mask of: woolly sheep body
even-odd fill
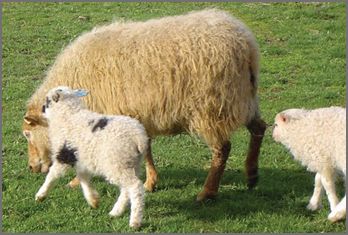
[[[179,16],[172,16],[140,22],[116,22],[109,25],[98,27],[89,32],[82,34],[61,52],[47,74],[46,79],[29,100],[27,112],[23,128],[34,131],[35,121],[43,119],[38,112],[48,90],[59,85],[65,85],[73,88],[84,87],[90,91],[91,96],[85,98],[88,108],[93,111],[106,114],[122,114],[138,119],[144,126],[149,136],[153,138],[159,135],[170,135],[185,132],[200,136],[209,146],[213,153],[213,161],[216,162],[217,155],[223,155],[223,159],[218,173],[208,173],[213,177],[206,180],[215,187],[207,191],[216,191],[215,186],[217,181],[214,175],[222,175],[221,169],[229,151],[228,141],[232,132],[242,125],[247,125],[251,133],[263,136],[264,124],[259,116],[257,92],[259,67],[259,49],[254,37],[245,25],[225,12],[217,10],[204,10]],[[249,148],[254,148],[250,153],[247,160],[247,171],[251,186],[257,182],[257,160],[262,138],[254,142]],[[146,189],[153,190],[157,176],[150,152],[145,155],[147,176]],[[228,149],[226,153],[222,154],[220,149]]]
[[[132,208],[130,225],[133,227],[139,227],[141,223],[144,200],[144,191],[142,183],[139,179],[139,169],[141,161],[141,156],[146,152],[148,140],[144,127],[136,120],[126,116],[120,116],[102,115],[88,110],[83,107],[80,102],[80,98],[74,96],[65,98],[63,93],[58,102],[51,101],[50,108],[46,108],[47,112],[46,117],[49,122],[49,137],[51,142],[53,157],[53,164],[50,169],[49,174],[51,174],[52,168],[57,170],[53,174],[61,174],[65,172],[65,168],[61,166],[68,163],[62,161],[59,156],[63,148],[75,150],[76,161],[71,163],[75,168],[79,177],[84,174],[88,181],[90,175],[97,175],[104,176],[107,181],[120,187],[122,195],[122,190],[128,191],[130,199],[133,193],[137,197],[135,203],[138,208]],[[96,207],[98,200],[97,194],[89,185],[87,189],[83,189],[86,199],[92,207]],[[54,88],[49,92],[47,97],[51,97],[59,89],[65,92],[72,92],[67,87]],[[48,186],[43,186],[37,194],[37,198],[41,200],[47,193]],[[96,128],[99,120],[108,120],[104,127]],[[119,215],[121,212],[114,212],[119,210],[120,206],[116,206],[111,215]],[[131,206],[134,207],[132,199]]]
[[[315,187],[313,195],[307,207],[308,209],[315,210],[320,207],[320,198],[323,185],[328,197],[331,209],[331,212],[328,218],[333,222],[344,218],[346,211],[346,197],[343,198],[339,204],[335,191],[334,174],[338,173],[346,176],[346,109],[339,107],[331,107],[327,108],[321,108],[313,110],[295,109],[286,110],[278,114],[275,119],[276,126],[273,131],[273,138],[277,141],[285,145],[290,151],[296,160],[300,161],[302,165],[307,167],[307,170],[316,173],[315,182]]]

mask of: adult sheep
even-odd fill
[[[127,115],[137,119],[144,125],[151,139],[159,135],[171,135],[185,132],[197,135],[203,139],[213,152],[211,166],[202,191],[198,194],[197,201],[216,196],[220,182],[230,150],[230,135],[239,127],[245,125],[251,134],[248,156],[246,160],[246,169],[249,187],[255,186],[257,180],[258,158],[263,136],[266,126],[259,114],[257,93],[259,66],[259,50],[253,34],[243,23],[220,10],[209,9],[184,15],[150,20],[143,22],[115,22],[106,26],[96,27],[92,31],[82,34],[61,52],[48,72],[45,80],[29,100],[23,124],[23,132],[29,143],[29,164],[33,172],[48,171],[50,150],[47,134],[47,122],[41,112],[41,106],[49,89],[61,85],[77,88],[82,87],[88,89],[92,94],[84,99],[90,110],[101,113]],[[150,148],[145,156],[146,166],[146,177],[145,188],[149,191],[153,190],[157,181],[157,175]]]

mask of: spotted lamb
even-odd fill
[[[285,145],[291,152],[296,160],[299,160],[308,170],[316,173],[315,180],[315,185],[314,192],[307,207],[309,210],[317,210],[320,206],[320,200],[323,189],[324,188],[328,197],[331,211],[328,217],[330,221],[334,222],[345,218],[346,212],[346,195],[340,202],[336,196],[334,179],[335,173],[340,173],[346,176],[346,109],[339,107],[331,107],[312,110],[296,109],[292,109],[286,110],[276,115],[275,120],[275,124],[273,132],[273,138],[277,141]]]
[[[55,180],[64,175],[67,169],[74,167],[80,180],[84,196],[90,206],[94,208],[98,206],[99,197],[97,193],[90,184],[90,179],[92,175],[99,175],[105,177],[107,181],[120,187],[120,196],[109,214],[112,216],[118,216],[122,214],[130,201],[131,207],[130,222],[130,226],[134,228],[140,227],[142,219],[144,203],[144,188],[143,184],[139,178],[139,170],[142,156],[148,148],[148,138],[144,127],[136,120],[126,116],[111,116],[103,115],[87,110],[82,102],[81,96],[85,96],[87,92],[83,90],[73,90],[67,87],[56,87],[49,91],[46,98],[46,102],[43,106],[43,112],[48,121],[49,136],[51,143],[53,164],[50,169],[44,183],[36,194],[36,200],[41,201],[45,198],[52,187]]]

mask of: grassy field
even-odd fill
[[[34,195],[44,180],[45,175],[30,173],[27,166],[27,143],[21,132],[21,126],[26,101],[41,82],[46,71],[62,48],[84,31],[90,30],[93,26],[106,23],[116,19],[144,20],[156,17],[179,14],[212,6],[231,12],[246,23],[254,33],[259,43],[261,52],[261,77],[259,93],[262,113],[267,123],[272,123],[276,113],[285,109],[295,107],[314,108],[333,105],[345,106],[346,82],[345,3],[319,3],[314,4],[296,3],[142,3],[3,3],[2,111],[2,141],[2,231],[7,232],[133,232],[128,226],[129,212],[117,219],[107,216],[120,192],[100,178],[95,178],[93,182],[102,197],[99,209],[91,209],[85,201],[79,188],[72,190],[65,187],[73,175],[72,173],[60,180],[48,199],[41,203],[34,202]],[[326,220],[329,210],[326,196],[323,201],[323,208],[317,212],[309,212],[305,208],[313,190],[314,175],[294,161],[284,147],[274,142],[268,130],[261,152],[259,185],[253,190],[247,191],[243,168],[249,137],[247,131],[242,127],[232,138],[232,149],[217,200],[198,205],[194,200],[201,188],[210,165],[210,151],[201,140],[184,135],[157,138],[152,146],[160,180],[156,192],[146,194],[146,207],[143,226],[139,232],[187,233],[196,232],[346,232],[345,222],[331,224]],[[341,197],[344,193],[343,182],[337,188]]]

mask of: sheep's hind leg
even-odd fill
[[[155,168],[152,156],[151,144],[151,140],[149,140],[148,149],[144,156],[146,165],[146,181],[144,184],[145,189],[150,192],[154,191],[158,178],[156,169]]]
[[[230,141],[226,141],[220,146],[222,147],[217,147],[213,148],[213,154],[212,159],[211,166],[202,191],[198,194],[197,199],[197,201],[203,201],[207,199],[213,199],[216,197],[221,179],[225,168],[226,162],[228,158],[231,147],[231,145]]]
[[[73,188],[77,187],[80,183],[80,181],[78,177],[77,176],[71,180],[67,185],[68,187]]]
[[[40,188],[36,194],[35,196],[35,200],[38,201],[42,201],[45,199],[49,192],[53,187],[54,183],[58,178],[62,177],[70,166],[65,164],[62,164],[58,162],[54,162],[49,171],[47,175],[44,183]]]
[[[97,208],[99,203],[99,196],[96,190],[93,189],[90,183],[90,179],[91,177],[88,173],[84,172],[78,172],[78,174],[77,174],[80,181],[80,182],[84,196],[88,204],[93,208]]]
[[[249,189],[251,189],[256,186],[258,179],[258,160],[263,138],[266,128],[266,123],[261,119],[257,116],[249,122],[246,127],[249,131],[251,135],[249,144],[249,148],[247,157],[245,165],[248,182],[247,184]]]
[[[321,181],[321,177],[319,173],[316,173],[315,178],[315,185],[312,197],[311,198],[308,205],[307,204],[307,209],[310,210],[314,211],[320,208],[321,206],[321,205],[320,201],[323,190],[322,184]]]
[[[121,187],[120,190],[120,194],[113,208],[109,213],[110,216],[118,216],[122,215],[125,210],[127,207],[129,203],[129,197],[127,189],[123,187]]]
[[[130,227],[135,228],[139,228],[141,225],[143,215],[144,201],[144,187],[141,181],[137,180],[136,182],[127,189],[130,199],[131,206],[130,223]]]

